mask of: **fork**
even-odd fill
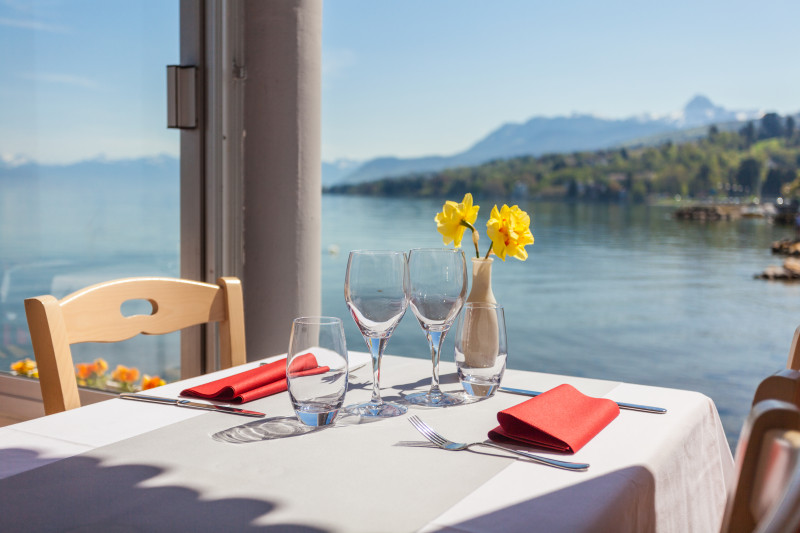
[[[416,415],[412,415],[409,419],[410,423],[414,426],[417,431],[433,444],[440,448],[452,451],[466,450],[472,446],[483,446],[498,449],[524,457],[538,463],[566,470],[575,471],[584,471],[588,469],[590,465],[585,463],[576,463],[556,460],[508,448],[487,442],[461,443],[451,441],[438,433],[425,423]]]

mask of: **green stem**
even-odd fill
[[[465,220],[461,219],[460,224],[470,229],[474,235],[476,230],[475,230],[474,226]],[[474,247],[475,245],[476,258],[480,258],[480,256],[478,246],[473,240]]]
[[[486,255],[485,255],[484,259],[488,259],[489,256],[491,252],[493,247],[493,243],[492,243],[487,251]]]

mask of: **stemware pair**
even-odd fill
[[[350,252],[345,282],[345,299],[352,316],[364,338],[372,356],[373,388],[371,401],[348,408],[349,412],[363,416],[380,417],[399,416],[407,411],[405,406],[383,401],[380,396],[380,363],[387,342],[409,305],[424,331],[429,342],[433,369],[430,391],[411,394],[406,398],[410,403],[436,407],[460,404],[461,398],[442,392],[439,386],[439,361],[441,347],[446,334],[464,303],[467,286],[466,264],[463,252],[459,249],[414,249],[406,256],[405,252],[363,250]]]

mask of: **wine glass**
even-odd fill
[[[407,397],[408,401],[415,404],[435,407],[456,405],[462,403],[463,399],[441,391],[439,385],[439,368],[440,350],[446,334],[459,312],[464,302],[467,288],[467,277],[464,253],[459,249],[436,248],[438,249],[414,249],[410,251],[408,259],[409,282],[408,287],[408,297],[411,308],[424,331],[430,346],[433,371],[430,391],[412,394]]]
[[[355,250],[349,254],[345,283],[345,300],[353,318],[364,338],[372,357],[373,377],[373,387],[371,400],[367,403],[346,407],[348,413],[369,417],[390,417],[402,415],[407,411],[407,407],[383,401],[380,396],[380,366],[383,353],[388,340],[404,314],[408,304],[406,289],[408,275],[406,256],[404,252],[387,251]]]

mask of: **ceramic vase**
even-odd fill
[[[485,368],[492,367],[496,362],[498,351],[498,333],[497,314],[488,310],[481,312],[477,310],[470,315],[470,321],[481,321],[481,327],[469,327],[464,330],[467,338],[463,339],[464,353],[466,364],[475,368]],[[492,291],[492,258],[472,258],[472,284],[466,303],[485,303],[496,304],[497,302]]]

